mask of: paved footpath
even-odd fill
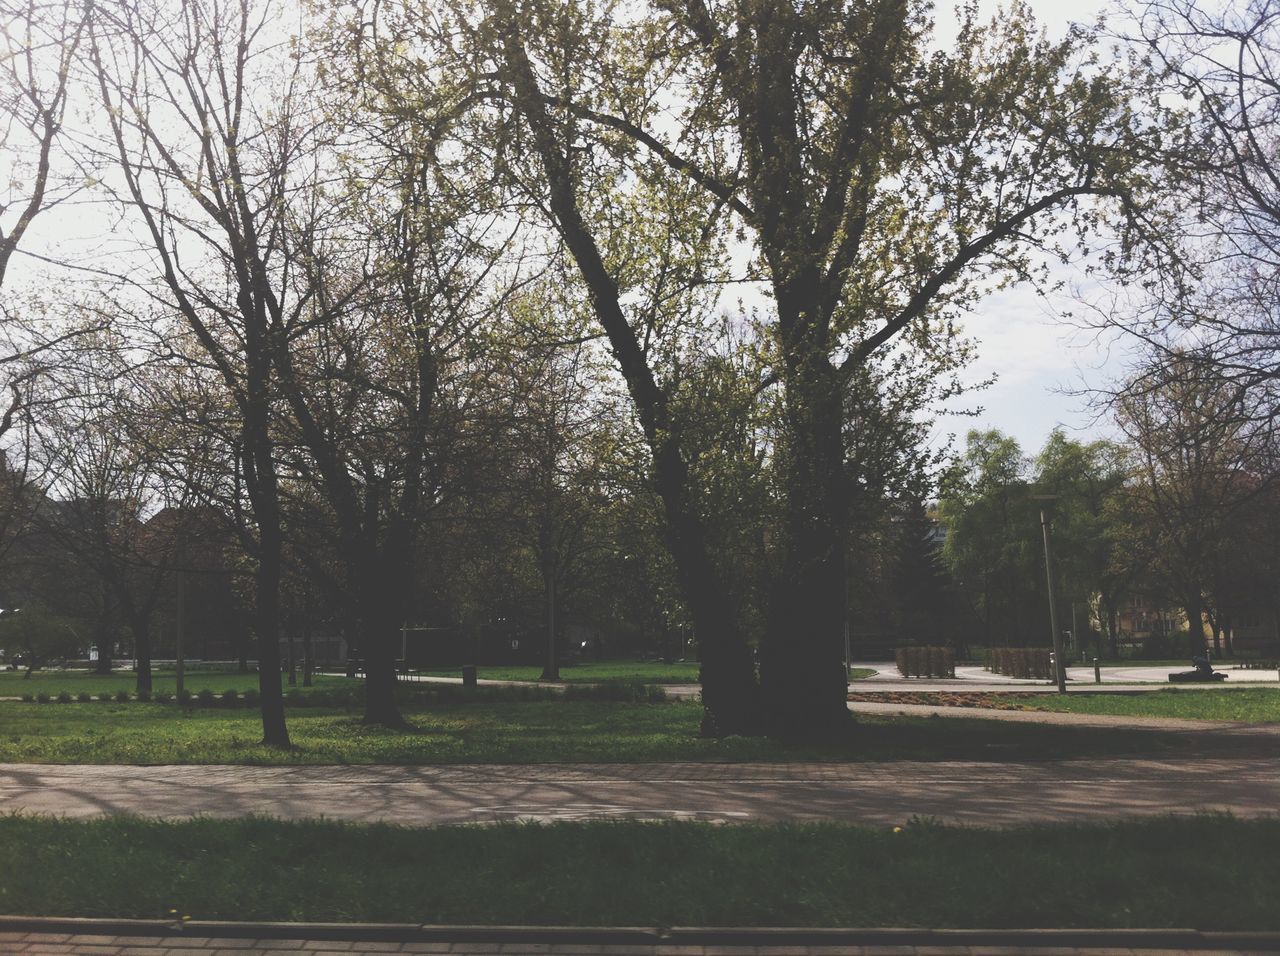
[[[833,820],[872,825],[893,825],[918,814],[956,823],[995,826],[1055,820],[1079,820],[1228,808],[1239,816],[1271,815],[1280,807],[1280,773],[1268,758],[1220,757],[1192,761],[1163,759],[1089,759],[1012,763],[974,761],[751,764],[706,763],[264,767],[226,766],[0,765],[0,813],[20,811],[80,817],[121,813],[171,819],[203,815],[227,817],[257,814],[296,819],[321,817],[363,822],[387,821],[410,825],[485,823],[511,820],[674,819],[721,821]]]
[[[257,924],[205,923],[176,927],[127,921],[28,920],[0,917],[0,953],[63,956],[241,956],[251,953],[293,952],[310,956],[348,956],[354,952],[434,954],[461,953],[501,956],[587,956],[838,956],[969,956],[973,954],[1039,954],[1043,956],[1109,956],[1190,953],[1258,953],[1278,951],[1280,934],[1242,933],[1201,933],[1190,930],[971,930],[673,929],[617,928],[573,929],[513,927],[445,927],[375,924]]]

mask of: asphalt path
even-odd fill
[[[920,815],[955,823],[990,826],[1225,809],[1244,817],[1275,814],[1280,806],[1280,774],[1269,760],[1232,757],[1184,761],[1153,759],[1096,759],[1018,763],[897,761],[860,763],[720,764],[699,763],[305,767],[0,765],[0,812],[18,811],[79,817],[129,813],[153,818],[232,817],[255,814],[294,819],[320,818],[419,825],[598,819],[682,819],[720,822],[831,820],[890,826]]]

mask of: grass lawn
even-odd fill
[[[52,697],[65,690],[74,696],[84,692],[92,695],[123,690],[131,692],[136,688],[136,676],[132,671],[120,670],[108,676],[101,676],[85,671],[38,670],[28,679],[24,678],[25,670],[11,671],[0,671],[0,697],[20,697],[25,694],[47,693]],[[233,671],[195,671],[184,674],[184,687],[194,693],[206,688],[218,693],[231,688],[240,692],[258,687],[258,674]],[[325,689],[358,686],[361,681],[344,677],[314,675],[314,686]],[[153,691],[176,692],[176,674],[172,671],[154,671],[153,676]]]
[[[10,816],[0,818],[0,911],[12,914],[99,917],[408,922],[549,925],[695,925],[1001,927],[1179,927],[1244,930],[1280,929],[1273,891],[1280,882],[1280,820],[1244,821],[1218,817],[994,830],[955,828],[914,821],[897,831],[831,824],[719,826],[689,823],[588,823],[423,829],[255,819],[161,823],[120,817],[88,821]]]
[[[0,761],[9,763],[246,764],[423,764],[480,762],[565,762],[868,760],[922,759],[1027,760],[1137,753],[1175,756],[1197,752],[1202,743],[1192,735],[1143,730],[1120,730],[943,718],[859,717],[845,741],[833,744],[797,746],[766,738],[705,739],[697,736],[703,710],[697,702],[633,703],[593,700],[486,700],[481,698],[405,706],[413,731],[396,731],[363,726],[358,710],[305,708],[289,710],[289,728],[296,750],[285,752],[263,747],[258,713],[251,709],[183,709],[173,704],[113,703],[28,704],[0,701]]]
[[[611,661],[606,662],[565,665],[560,668],[560,680],[565,683],[585,683],[634,682],[672,684],[698,684],[699,664],[695,661],[686,661],[667,664],[656,662],[629,662]],[[483,680],[539,681],[542,671],[541,666],[495,666],[479,666],[477,677]],[[460,668],[440,668],[414,672],[425,676],[460,677]],[[849,675],[852,680],[866,679],[876,672],[866,668],[852,668]]]
[[[1280,687],[1258,687],[1204,690],[1171,688],[1132,694],[1101,693],[1088,695],[1076,692],[1065,695],[1045,695],[1020,699],[1019,703],[1022,708],[1081,713],[1227,720],[1253,722],[1280,722]]]

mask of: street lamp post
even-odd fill
[[[1056,682],[1060,693],[1066,692],[1062,639],[1058,625],[1052,564],[1051,535],[1051,523],[1048,516],[1053,501],[1057,500],[1057,495],[1033,495],[1031,499],[1042,502],[1040,513],[1045,553],[1045,564],[1050,616],[1051,633],[1054,652],[1054,665]]]

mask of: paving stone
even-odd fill
[[[256,940],[253,948],[264,951],[271,950],[298,950],[303,948],[305,941],[301,939],[276,939],[260,939]]]
[[[116,936],[113,943],[119,946],[141,948],[167,948],[167,936]]]
[[[25,935],[25,942],[29,944],[32,943],[64,943],[70,941],[73,937],[69,934],[45,933],[33,932]]]
[[[222,945],[222,941],[216,938],[179,935],[163,937],[164,944],[167,948],[180,949],[209,949]]]
[[[77,937],[71,951],[76,956],[118,956],[121,951],[121,947],[110,945],[86,945],[81,942],[81,938]]]
[[[397,952],[401,951],[402,942],[396,941],[356,941],[350,943],[350,951],[355,952]]]

